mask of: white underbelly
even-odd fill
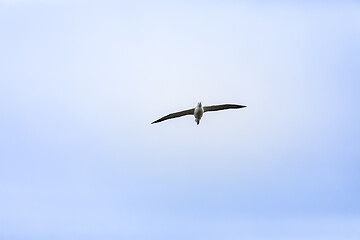
[[[195,119],[196,119],[200,120],[203,115],[203,111],[204,112],[202,107],[196,107],[194,113]]]

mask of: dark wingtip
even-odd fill
[[[236,109],[237,108],[244,108],[248,106],[243,105],[237,105]]]

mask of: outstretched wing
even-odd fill
[[[194,113],[194,108],[191,109],[182,111],[174,113],[169,114],[151,123],[152,124],[160,122],[166,120],[179,117],[187,115],[193,115]]]
[[[221,104],[223,105],[219,105],[205,106],[203,107],[204,111],[205,112],[212,111],[216,111],[230,109],[235,109],[247,107],[243,105],[231,104]]]

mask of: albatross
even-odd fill
[[[195,119],[195,123],[196,122],[198,126],[199,124],[204,112],[212,111],[216,111],[230,109],[235,109],[247,107],[243,105],[231,104],[224,104],[218,105],[204,106],[203,107],[201,102],[199,102],[195,108],[190,109],[182,111],[169,114],[151,123],[152,124],[161,122],[169,119],[176,118],[188,115],[194,115]]]

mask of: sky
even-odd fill
[[[121,1],[0,0],[0,239],[16,240],[29,239],[186,239],[312,240],[332,239],[353,240],[360,238],[360,93],[360,3],[355,1]],[[149,123],[167,114],[195,107],[199,100],[205,105],[232,103],[247,105],[244,109],[205,113],[198,127],[191,115],[155,124]]]

